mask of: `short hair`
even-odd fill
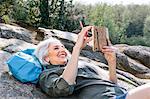
[[[48,39],[40,42],[37,46],[37,47],[34,52],[34,54],[39,60],[42,65],[48,65],[49,63],[45,61],[45,58],[48,54],[49,49],[48,51],[48,49],[50,44],[58,42],[61,43],[58,39],[52,37]]]

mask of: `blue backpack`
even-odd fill
[[[17,79],[23,83],[30,83],[37,84],[39,75],[40,75],[44,68],[42,66],[37,58],[33,55],[34,49],[27,49],[22,51],[21,51],[14,54],[7,62],[9,69],[13,76]]]

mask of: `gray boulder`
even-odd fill
[[[17,99],[15,98],[24,99],[65,99],[63,98],[51,98],[49,97],[44,93],[36,86],[31,84],[25,84],[21,83],[14,78],[9,71],[7,64],[5,63],[14,53],[27,48],[36,48],[36,45],[29,43],[25,42],[29,40],[21,39],[19,41],[19,38],[14,36],[13,38],[18,38],[16,39],[12,39],[0,38],[0,97],[6,99],[12,98]],[[145,67],[145,65],[137,61],[122,52],[129,46],[127,45],[117,45],[122,51],[121,50],[117,56],[117,68],[118,84],[128,90],[132,89],[145,83],[146,83],[150,82],[149,77],[150,77],[149,72],[149,68]],[[91,64],[93,64],[101,69],[101,77],[105,79],[108,75],[108,68],[109,68],[105,59],[102,53],[94,52],[92,51],[92,47],[93,46],[89,45],[83,49],[81,53],[80,60],[82,60],[86,63]],[[57,38],[61,40],[69,50],[71,52],[76,40],[77,35],[75,34],[69,34],[69,32],[65,32],[57,30],[41,29],[47,33],[44,38],[47,39],[52,36]],[[10,32],[13,31],[12,28],[14,26],[8,25],[10,26],[6,28],[9,28]],[[145,48],[141,50],[144,50],[149,51],[149,48]],[[4,27],[3,26],[0,25],[0,28]],[[30,39],[30,35],[25,35],[29,37]],[[142,78],[148,78],[146,79],[140,79]],[[24,34],[23,31],[22,34]]]
[[[138,46],[130,46],[126,48],[123,52],[128,56],[140,62],[144,65],[150,68],[150,47]]]
[[[0,23],[0,38],[8,38],[6,39],[14,38],[26,41],[27,42],[32,43],[31,32],[28,30],[24,28],[16,26],[14,26],[6,24]]]
[[[36,46],[36,45],[29,43],[26,42],[18,39],[10,39],[0,38],[0,49],[1,49],[8,52],[12,53],[17,52],[21,50],[23,50],[29,48],[35,48]]]
[[[142,64],[141,64],[138,62],[127,56],[123,53],[117,53],[117,68],[130,73],[136,76],[136,77],[149,79],[150,77],[150,75],[147,74],[150,74],[150,69],[145,66]],[[140,74],[142,75],[139,75]]]

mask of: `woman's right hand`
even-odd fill
[[[87,37],[87,35],[88,31],[92,29],[94,27],[92,26],[89,26],[82,28],[81,32],[78,34],[78,38],[75,45],[75,48],[77,48],[81,50],[83,49],[81,48],[84,48],[88,42],[90,42],[92,39],[92,37]]]

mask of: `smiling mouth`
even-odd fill
[[[65,53],[58,55],[60,57],[66,57],[68,55]]]
[[[61,57],[66,57],[66,55],[64,54],[62,55],[59,56]]]

